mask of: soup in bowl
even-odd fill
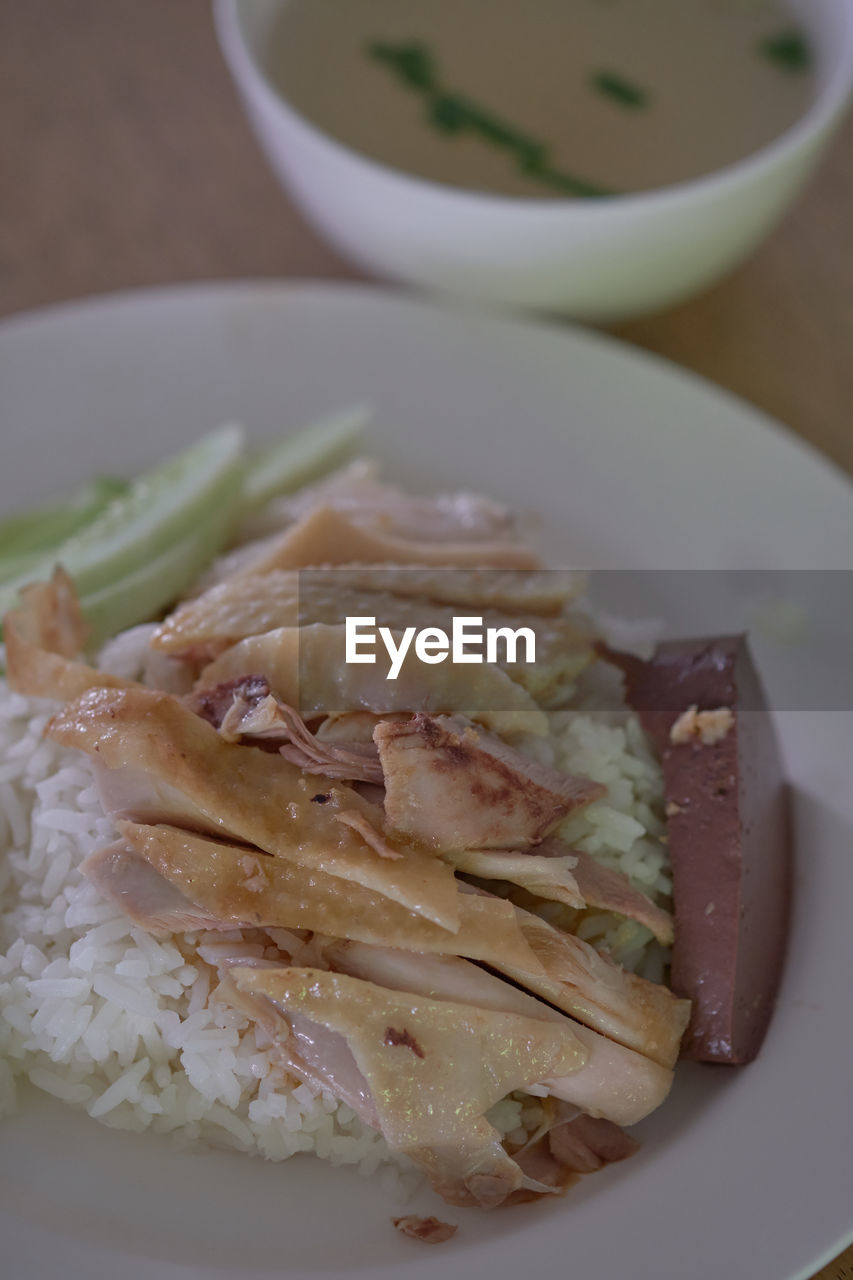
[[[558,311],[591,320],[612,319],[664,307],[707,285],[750,251],[768,232],[805,182],[842,114],[853,80],[853,13],[846,0],[536,0],[522,7],[510,0],[410,0],[215,0],[221,43],[261,143],[278,175],[328,238],[362,266],[384,275],[478,299]]]

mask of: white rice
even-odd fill
[[[247,955],[275,956],[274,933],[210,933],[160,940],[140,929],[102,898],[76,869],[83,858],[116,835],[99,805],[87,759],[42,737],[54,705],[10,693],[0,679],[0,1116],[16,1108],[16,1080],[26,1077],[35,1086],[114,1128],[172,1134],[180,1141],[226,1146],[278,1161],[307,1150],[335,1165],[354,1165],[365,1176],[384,1167],[383,1183],[406,1199],[423,1177],[406,1158],[392,1156],[381,1137],[328,1093],[315,1096],[281,1069],[262,1030],[208,997],[216,983],[216,945],[242,943]],[[634,719],[608,725],[583,714],[557,713],[552,718],[554,737],[549,749],[558,764],[607,784],[609,797],[563,825],[568,841],[628,873],[636,884],[655,895],[669,890],[662,833],[660,772]],[[574,921],[579,932],[626,964],[660,979],[667,958],[643,927],[603,913],[588,912]],[[494,1108],[489,1117],[505,1135],[536,1126],[535,1103],[509,1098]]]
[[[336,1165],[353,1165],[366,1174],[391,1163],[403,1198],[420,1185],[421,1175],[404,1157],[393,1157],[380,1136],[328,1093],[315,1096],[276,1065],[264,1034],[232,1011],[208,1000],[216,981],[215,970],[192,952],[184,937],[161,941],[139,928],[101,898],[76,869],[82,858],[116,836],[98,803],[87,758],[43,739],[43,729],[55,706],[13,694],[0,682],[0,1116],[16,1109],[16,1080],[27,1076],[31,1084],[115,1128],[176,1134],[180,1139],[258,1153],[277,1161],[308,1149]],[[265,954],[263,943],[246,944],[247,954]],[[220,943],[231,935],[210,934],[209,942]]]

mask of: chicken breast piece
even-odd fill
[[[469,850],[443,851],[442,856],[460,872],[488,881],[500,881],[519,886],[534,896],[547,901],[556,901],[574,909],[583,909],[586,903],[574,874],[577,859],[571,856],[559,857],[538,857],[535,852],[517,853],[500,850]]]
[[[251,567],[252,573],[267,573],[273,570],[294,569],[315,565],[366,564],[409,564],[444,567],[537,569],[540,563],[539,557],[528,548],[511,539],[469,539],[449,540],[413,538],[385,530],[377,524],[372,527],[329,505],[318,505],[309,510],[280,536]]]
[[[559,1011],[467,960],[451,955],[429,955],[338,939],[319,944],[321,953],[331,968],[391,989],[542,1020],[569,1028],[588,1053],[585,1064],[567,1076],[539,1081],[554,1097],[575,1105],[592,1116],[603,1117],[623,1126],[640,1121],[663,1102],[671,1087],[672,1071],[570,1019]]]
[[[304,866],[362,884],[452,931],[459,925],[457,888],[451,867],[401,841],[395,845],[400,858],[381,857],[354,830],[336,821],[340,809],[375,809],[349,790],[343,800],[331,795],[321,803],[313,801],[320,788],[282,757],[249,746],[225,743],[210,725],[171,695],[136,687],[122,690],[93,690],[64,708],[51,721],[48,732],[55,742],[85,751],[109,770],[129,769],[137,779],[153,778],[165,810],[155,816],[149,807],[124,808],[117,816],[191,825],[213,830]],[[169,810],[169,798],[176,793],[181,798],[176,813]]]
[[[264,575],[242,575],[214,586],[200,596],[185,602],[157,629],[151,646],[171,654],[208,655],[212,658],[239,641],[274,630],[317,623],[341,626],[347,617],[375,617],[377,625],[395,631],[440,627],[450,636],[458,606],[356,589],[340,581],[340,574],[327,575],[319,570],[300,575],[272,570]],[[595,658],[593,628],[580,614],[554,617],[525,617],[524,625],[535,634],[535,660],[527,660],[525,646],[520,646],[521,654],[510,655],[506,645],[498,645],[497,665],[543,705],[558,705],[579,674]],[[483,628],[515,632],[520,621],[518,615],[494,609],[479,610]],[[387,657],[378,644],[377,666]]]
[[[569,1028],[536,1019],[394,992],[345,975],[304,968],[261,969],[235,966],[217,990],[220,997],[245,1009],[245,996],[256,1008],[267,1006],[263,1024],[278,1040],[295,1013],[344,1037],[369,1090],[380,1129],[392,1149],[403,1151],[426,1168],[436,1190],[452,1203],[494,1207],[523,1184],[523,1175],[501,1146],[497,1133],[484,1117],[487,1110],[508,1093],[544,1078],[565,1076],[583,1066],[587,1054]]]
[[[8,681],[12,690],[26,695],[63,699],[74,698],[95,687],[127,688],[134,683],[98,670],[78,659],[88,636],[88,628],[83,618],[72,581],[61,567],[57,567],[50,582],[33,584],[22,589],[20,606],[4,616],[3,623]]]
[[[548,731],[548,720],[530,695],[497,666],[486,664],[472,666],[447,663],[426,668],[409,648],[396,681],[386,679],[391,662],[381,649],[375,665],[346,664],[345,627],[317,624],[300,627],[286,627],[246,638],[224,652],[204,669],[196,686],[199,694],[225,682],[255,674],[264,676],[276,696],[299,711],[306,720],[320,714],[336,716],[363,711],[378,715],[402,712],[461,713],[499,733],[527,732],[543,736]]]
[[[234,918],[220,917],[191,900],[181,888],[172,883],[123,839],[119,839],[88,856],[80,866],[80,872],[90,880],[104,897],[113,902],[135,923],[150,932],[160,936],[202,929],[232,929],[235,923]],[[249,923],[240,919],[239,924]]]
[[[630,973],[577,937],[551,926],[535,914],[516,908],[521,930],[548,976],[526,975],[511,964],[497,964],[499,971],[591,1028],[669,1068],[673,1066],[690,1013],[690,1002],[676,998],[667,988]]]
[[[332,591],[346,589],[465,607],[465,612],[478,609],[489,609],[520,616],[535,615],[554,617],[585,592],[587,576],[577,571],[552,569],[538,570],[441,568],[387,564],[368,565],[347,564],[335,569],[311,567],[300,571],[303,584],[324,575]]]
[[[555,838],[549,836],[544,842],[523,853],[492,850],[464,850],[443,852],[442,856],[460,872],[485,880],[494,880],[516,885],[535,897],[548,901],[556,901],[574,909],[594,908],[622,915],[643,925],[664,945],[671,945],[674,933],[672,914],[634,887],[623,873],[603,866],[586,852],[572,848]]]
[[[536,969],[539,963],[521,934],[512,905],[501,900],[459,892],[457,907],[460,927],[453,933],[386,897],[360,885],[249,848],[202,836],[173,826],[121,822],[122,840],[90,856],[82,866],[83,873],[138,923],[157,932],[179,932],[197,927],[214,928],[257,927],[299,929],[385,946],[415,948],[424,953],[459,954],[492,963],[500,955],[511,957],[518,965]]]
[[[331,507],[362,527],[386,531],[409,540],[467,542],[518,541],[517,519],[507,507],[486,496],[465,491],[424,495],[410,493],[380,480],[380,468],[374,460],[359,458],[313,484],[275,499],[256,515],[248,519],[246,527],[252,536],[281,532],[319,507]]]
[[[606,788],[585,778],[559,773],[516,752],[500,739],[459,718],[432,717],[419,713],[408,723],[381,722],[374,732],[386,786],[385,811],[390,827],[428,847],[440,850],[493,849],[523,850],[537,843],[568,814],[606,794]]]

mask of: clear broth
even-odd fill
[[[814,75],[808,59],[797,58],[796,30],[783,0],[290,0],[278,18],[267,71],[301,114],[350,147],[392,167],[455,186],[527,197],[550,197],[566,193],[523,167],[518,151],[472,127],[446,131],[432,123],[430,95],[406,82],[390,62],[370,54],[375,41],[397,48],[419,44],[427,51],[443,92],[461,96],[489,118],[546,147],[549,170],[614,193],[655,189],[712,172],[754,152],[788,129],[808,109],[814,95]],[[784,44],[775,54],[765,46],[781,36]],[[625,91],[639,90],[640,101],[626,102]],[[609,92],[599,84],[602,76],[616,80]]]

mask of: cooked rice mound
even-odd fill
[[[382,1137],[328,1092],[317,1096],[278,1066],[262,1029],[208,997],[216,981],[216,948],[226,947],[229,955],[279,957],[274,930],[195,934],[160,940],[134,924],[82,877],[77,868],[87,855],[116,837],[100,806],[88,759],[42,737],[54,704],[12,693],[0,679],[0,1115],[15,1110],[17,1083],[24,1080],[114,1128],[172,1134],[181,1141],[206,1143],[283,1160],[302,1150],[368,1175],[383,1167],[385,1182],[406,1197],[421,1183],[422,1175],[405,1156],[391,1154]],[[606,784],[608,797],[566,820],[560,833],[572,844],[629,875],[636,886],[654,897],[669,893],[659,768],[635,719],[561,712],[551,715],[552,736],[544,746],[555,765]],[[663,977],[667,954],[643,926],[603,912],[572,913],[555,903],[539,905],[542,914],[571,927],[626,966],[658,981]],[[514,1096],[492,1108],[488,1119],[515,1143],[536,1127],[540,1114],[533,1098]]]

